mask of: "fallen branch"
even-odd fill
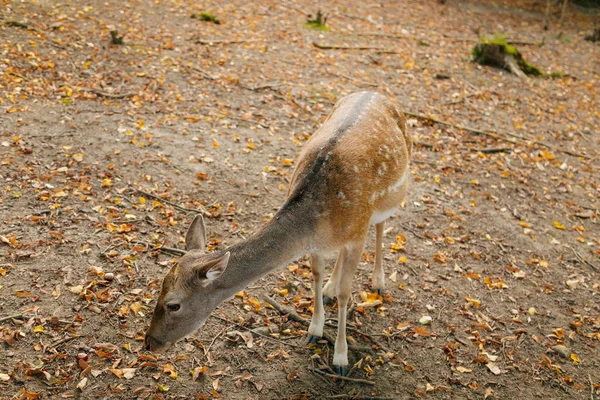
[[[265,40],[261,39],[236,39],[232,40],[222,39],[214,39],[210,40],[204,39],[197,39],[196,42],[198,44],[208,45],[219,44],[235,44],[239,43],[258,42],[262,42]]]
[[[282,315],[287,315],[289,319],[303,324],[306,326],[310,326],[310,321],[300,316],[294,311],[286,308],[276,301],[268,296],[263,296],[263,299],[274,308]],[[362,347],[349,345],[348,348],[349,349],[356,352],[373,353],[373,349],[369,347]],[[326,340],[333,346],[335,345],[335,339],[327,333],[323,332],[322,338]]]
[[[488,148],[478,149],[472,149],[473,151],[480,152],[486,154],[491,154],[505,152],[511,152],[513,148],[507,147],[486,147]]]
[[[536,46],[540,47],[544,45],[544,41],[540,42],[522,41],[506,39],[507,44],[522,45],[527,45]],[[456,37],[448,35],[443,35],[446,37],[454,39],[455,41],[464,42],[478,42],[481,40],[477,38],[472,38]]]
[[[463,126],[440,120],[424,115],[407,111],[402,111],[407,115],[420,119],[429,121],[437,124],[444,125],[482,135],[488,136],[498,140],[506,141],[513,144],[518,142],[514,139],[509,138],[489,131],[485,131],[467,126]],[[529,138],[510,132],[504,132],[505,134],[521,140],[528,141],[550,149],[570,155],[575,157],[579,157],[589,159],[593,159],[593,157],[573,152],[556,147],[548,143]]]
[[[366,46],[348,46],[328,45],[320,44],[316,42],[312,42],[313,46],[320,49],[325,50],[371,50],[383,53],[399,54],[399,52],[380,47]]]
[[[375,382],[363,379],[353,378],[347,377],[342,375],[338,375],[329,373],[316,369],[312,368],[307,368],[309,369],[309,371],[318,373],[328,377],[342,380],[352,382],[370,385],[375,385]]]
[[[9,26],[22,28],[24,29],[28,29],[28,25],[24,23],[18,21],[12,20],[8,20],[10,21],[5,21],[5,25]]]
[[[84,91],[96,94],[97,96],[109,98],[114,99],[120,99],[134,96],[136,94],[131,92],[120,94],[114,94],[108,93],[95,89],[89,89],[85,88]]]
[[[170,205],[175,208],[181,211],[198,213],[202,213],[203,215],[210,216],[208,212],[202,208],[200,209],[192,209],[181,206],[175,203],[165,199],[153,194],[149,193],[137,188],[130,186],[131,189],[146,196],[154,199],[160,202]]]
[[[273,89],[279,87],[283,85],[283,83],[280,83],[277,82],[273,83],[267,83],[262,85],[254,86],[249,86],[239,85],[241,86],[245,89],[254,91],[258,91],[264,89]]]
[[[76,335],[74,336],[65,338],[49,345],[48,344],[47,348],[54,348],[65,343],[78,338],[84,337],[86,335]]]
[[[347,80],[357,82],[363,85],[374,87],[378,87],[379,86],[378,84],[364,81],[361,80],[344,74],[338,74],[331,72],[328,71],[330,74],[335,76],[347,79]]]
[[[210,316],[220,320],[227,323],[234,325],[239,328],[249,331],[253,334],[264,338],[268,340],[282,344],[290,347],[299,348],[304,350],[308,349],[304,346],[301,346],[286,342],[260,333],[252,330],[252,329],[239,324],[228,319],[215,314],[211,314]]]
[[[301,323],[305,325],[310,325],[310,321],[300,316],[294,311],[286,308],[276,301],[268,296],[263,296],[264,300],[269,304],[275,308],[280,314],[284,315],[288,315],[288,318],[294,321]]]
[[[351,35],[360,36],[374,36],[392,38],[396,39],[403,38],[405,37],[399,34],[391,34],[376,32],[363,32],[361,33],[354,33]]]
[[[5,322],[5,321],[14,319],[18,318],[22,318],[25,316],[22,314],[16,314],[14,315],[8,316],[0,318],[0,323]]]
[[[192,69],[202,74],[205,79],[213,80],[217,79],[217,78],[211,75],[211,74],[204,70],[200,68],[196,67],[192,67]]]
[[[132,240],[131,243],[134,244],[139,244],[144,245],[155,250],[159,250],[164,253],[169,253],[173,255],[180,256],[184,256],[187,252],[184,250],[175,248],[160,246],[162,247],[155,247],[152,243],[144,242],[145,241]]]
[[[571,247],[569,247],[573,252],[575,256],[580,263],[585,264],[589,266],[596,271],[599,271],[600,273],[600,268],[595,265],[581,256],[576,250]]]

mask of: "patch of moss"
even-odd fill
[[[193,14],[192,13],[191,18],[199,19],[203,21],[211,22],[217,24],[221,24],[221,22],[216,15],[205,12],[202,12],[198,14]]]
[[[492,37],[482,38],[478,44],[473,49],[472,54],[474,61],[483,65],[489,65],[505,69],[514,72],[512,68],[516,64],[520,70],[527,75],[538,76],[545,76],[545,74],[537,67],[527,62],[517,48],[507,42],[504,36],[500,35]]]
[[[330,29],[326,26],[327,16],[322,13],[321,10],[318,10],[315,19],[310,19],[310,15],[308,16],[307,21],[305,25],[310,28],[325,31],[329,31]]]
[[[306,26],[310,28],[325,31],[329,31],[330,29],[326,25],[318,23],[314,21],[309,21],[305,23],[305,27]]]

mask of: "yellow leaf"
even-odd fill
[[[292,166],[292,165],[294,161],[293,159],[284,159],[282,163],[283,166],[287,167]]]
[[[252,304],[255,310],[256,311],[260,311],[261,308],[260,303],[259,301],[253,298],[248,298],[248,302]]]
[[[581,361],[578,356],[574,353],[571,353],[570,357],[573,361],[574,364],[579,364]]]
[[[43,326],[42,325],[38,325],[34,327],[33,332],[38,333],[44,333],[46,332]]]
[[[146,203],[146,199],[144,197],[140,197],[139,199],[139,203],[141,204],[145,204]]]
[[[407,262],[407,258],[404,256],[402,256],[398,258],[398,263],[406,264]]]
[[[135,313],[137,314],[141,309],[142,305],[141,306],[141,302],[135,302],[130,305],[130,309]]]
[[[102,182],[102,187],[108,187],[112,185],[112,182],[110,178],[105,178]]]
[[[157,386],[158,391],[163,392],[167,392],[169,391],[169,387],[165,385],[158,383]]]
[[[554,221],[553,224],[556,229],[565,230],[566,228],[566,226],[557,221]]]
[[[473,298],[465,297],[465,301],[466,301],[470,303],[476,308],[480,308],[481,304],[481,301],[477,299]]]
[[[407,243],[407,239],[406,239],[405,235],[401,234],[398,234],[396,237],[397,242],[399,245],[403,245]]]
[[[219,148],[219,144],[214,138],[213,140],[213,147],[215,148]]]
[[[76,161],[81,162],[83,159],[83,155],[84,157],[83,153],[77,153],[72,156],[72,158]]]
[[[545,150],[543,150],[541,154],[544,159],[551,161],[555,159],[555,156],[551,153]]]

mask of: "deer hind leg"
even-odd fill
[[[342,268],[340,264],[344,257],[347,251],[345,245],[340,251],[333,270],[331,275],[327,283],[323,289],[323,300],[326,305],[331,305],[334,303],[333,299],[337,293],[338,280],[339,281]]]
[[[340,265],[341,272],[340,278],[337,283],[338,317],[338,329],[334,352],[333,363],[337,373],[343,375],[346,371],[348,364],[348,349],[346,337],[346,321],[347,307],[352,291],[352,286],[354,275],[359,263],[362,253],[364,241],[357,243],[349,244],[344,252],[341,252],[338,261]]]
[[[372,290],[377,292],[382,296],[385,284],[385,274],[383,266],[382,257],[382,244],[384,227],[385,221],[380,223],[376,224],[376,245],[375,264],[372,277]]]
[[[314,309],[312,319],[308,331],[309,335],[308,339],[308,343],[314,343],[322,337],[325,318],[323,304],[323,296],[322,292],[325,261],[321,254],[311,254],[311,268],[313,276],[314,296]]]

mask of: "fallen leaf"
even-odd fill
[[[77,384],[77,388],[82,391],[85,387],[87,385],[88,379],[89,378],[85,377]]]
[[[486,364],[487,368],[495,375],[497,375],[501,374],[501,370],[500,369],[495,363],[491,362],[490,362]]]

